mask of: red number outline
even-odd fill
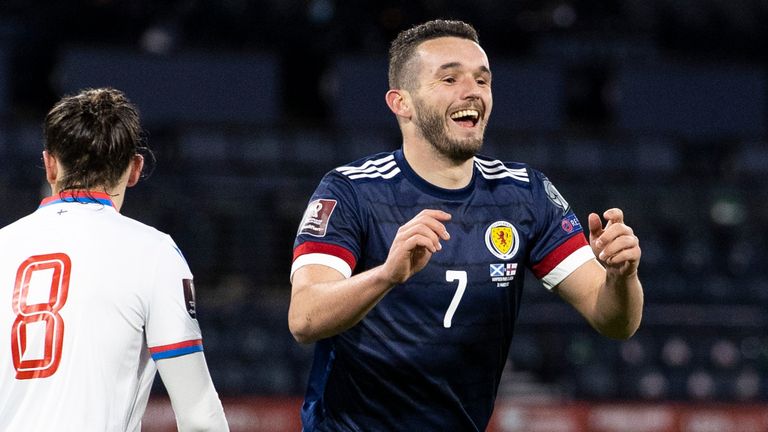
[[[64,322],[59,312],[67,300],[70,276],[71,264],[70,258],[65,253],[55,253],[51,254],[33,256],[24,261],[19,267],[17,271],[12,304],[13,310],[17,315],[12,327],[11,344],[13,363],[17,372],[16,379],[31,379],[48,377],[54,374],[58,368],[61,359],[64,331]],[[53,269],[49,294],[48,303],[27,304],[27,297],[29,293],[29,286],[33,272]],[[27,347],[27,325],[40,321],[45,321],[45,332],[44,355],[43,359],[21,359]]]

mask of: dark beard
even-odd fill
[[[438,153],[457,163],[466,161],[472,158],[478,153],[483,143],[482,134],[480,138],[469,138],[461,140],[449,138],[447,134],[447,128],[441,115],[437,112],[428,108],[417,100],[415,100],[414,104],[418,110],[419,116],[416,125],[424,137]]]

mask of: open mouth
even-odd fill
[[[478,122],[480,118],[480,111],[473,109],[465,109],[452,113],[449,117],[460,126],[469,128],[475,126]]]

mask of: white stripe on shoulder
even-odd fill
[[[486,160],[475,157],[474,159],[475,165],[484,178],[489,179],[512,178],[516,180],[528,183],[529,181],[528,173],[526,168],[507,168],[501,160]]]
[[[351,179],[368,178],[375,178],[380,177],[386,179],[392,178],[400,172],[393,155],[388,155],[388,156],[378,159],[369,160],[359,166],[343,166],[335,169],[339,172]]]

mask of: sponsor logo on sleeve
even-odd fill
[[[318,237],[325,237],[327,230],[327,226],[332,213],[338,201],[327,199],[318,199],[309,203],[301,222],[298,234],[306,234]]]
[[[183,290],[184,294],[185,304],[187,312],[192,319],[196,319],[196,308],[195,291],[194,284],[192,279],[182,279]]]

